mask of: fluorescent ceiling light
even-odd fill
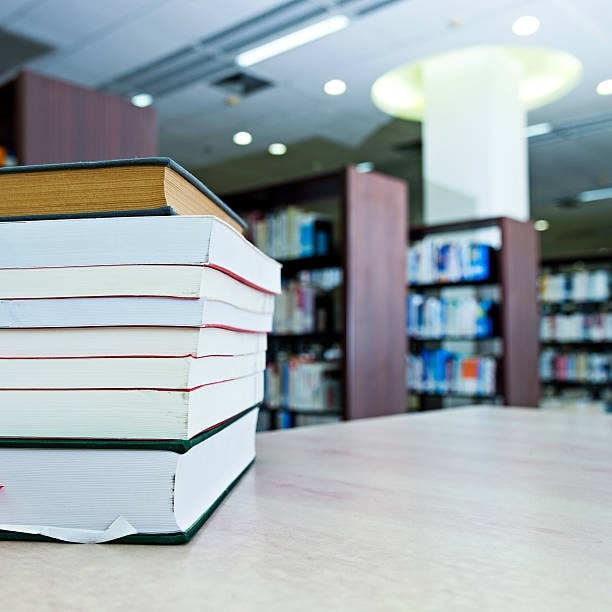
[[[612,188],[600,188],[602,189],[589,190],[581,192],[578,196],[578,200],[583,203],[596,201],[606,199],[612,199]]]
[[[549,123],[541,123],[537,124],[530,125],[525,128],[525,136],[528,138],[536,136],[548,134],[552,131],[552,125]]]
[[[238,145],[244,146],[250,144],[252,141],[252,135],[248,132],[244,131],[240,131],[233,135],[233,142]]]
[[[262,45],[246,51],[236,56],[236,62],[239,66],[246,67],[251,66],[262,61],[323,37],[347,27],[349,23],[349,18],[343,15],[338,15],[316,23],[271,41]]]
[[[531,16],[524,16],[519,18],[513,23],[512,30],[515,35],[520,36],[528,36],[533,34],[539,29],[540,23],[537,17]]]
[[[271,143],[268,148],[268,152],[272,155],[280,156],[285,154],[287,150],[287,146],[282,143]]]
[[[334,96],[341,95],[345,93],[347,88],[346,83],[339,79],[334,79],[327,81],[324,85],[324,92],[329,95]]]
[[[599,95],[612,95],[612,79],[608,79],[603,81],[598,84],[596,90]]]
[[[145,108],[152,105],[154,100],[152,95],[145,93],[140,93],[132,96],[131,100],[131,104],[137,107],[141,108]]]

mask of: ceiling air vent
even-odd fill
[[[230,95],[235,95],[241,97],[245,97],[255,92],[272,86],[271,82],[259,78],[242,72],[235,73],[216,81],[210,85],[221,89]]]

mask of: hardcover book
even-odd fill
[[[10,328],[0,329],[0,358],[37,357],[143,357],[151,356],[166,357],[200,357],[212,355],[237,355],[261,352],[265,352],[267,345],[267,337],[266,333],[242,332],[213,327],[192,327],[170,326],[158,327],[136,326],[118,326],[114,327],[48,328],[41,330],[34,328]]]
[[[255,455],[255,429],[258,410],[254,408],[215,429],[189,441],[125,441],[62,439],[0,438],[0,464],[2,468],[0,496],[0,539],[53,539],[83,543],[114,542],[181,543],[189,540],[253,462]]]
[[[0,168],[0,191],[2,195],[0,214],[3,218],[16,219],[56,218],[82,216],[129,215],[214,215],[222,219],[241,232],[246,228],[245,222],[198,179],[177,163],[166,157],[110,160],[97,162],[84,162],[23,166]]]
[[[0,214],[38,219],[0,222],[0,485],[0,538],[54,539],[77,542],[185,542],[193,535],[255,459],[255,423],[263,393],[266,335],[272,326],[274,295],[280,292],[280,266],[240,235],[241,220],[207,189],[167,160],[156,160],[15,168],[0,174]]]
[[[202,385],[191,390],[133,389],[0,389],[0,431],[3,437],[20,438],[79,438],[188,440],[214,427],[263,401],[263,371],[241,377]]]
[[[99,266],[147,264],[160,265],[203,265],[219,269],[235,277],[240,281],[269,293],[280,293],[280,264],[268,257],[226,223],[214,216],[166,216],[59,219],[0,223],[0,268],[49,268],[83,266]]]
[[[147,298],[133,297],[116,297],[48,299],[22,299],[0,300],[0,328],[31,328],[113,326],[185,326],[190,327],[211,326],[243,331],[266,332],[271,331],[273,314],[273,304],[271,298],[269,306],[261,310],[248,310],[230,302],[232,298],[228,296],[227,301],[202,298],[190,300],[154,297]]]
[[[189,391],[203,385],[248,375],[265,370],[265,352],[245,355],[193,357],[103,357],[71,358],[32,358],[0,359],[0,389],[152,389]]]

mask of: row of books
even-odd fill
[[[539,367],[541,380],[547,382],[568,382],[602,384],[609,384],[611,379],[612,353],[600,352],[558,352],[552,349],[547,349],[541,352]]]
[[[306,334],[318,332],[334,332],[340,320],[340,306],[341,300],[338,288],[334,290],[324,290],[311,279],[310,273],[304,273],[297,279],[284,280],[282,284],[282,293],[276,297],[274,313],[273,328],[274,333],[281,334]]]
[[[248,217],[250,235],[254,243],[263,251],[273,257],[280,259],[292,259],[327,255],[333,253],[333,225],[331,220],[322,214],[305,210],[293,205],[289,205],[272,213],[253,212]]]
[[[407,332],[410,337],[420,339],[440,339],[446,337],[484,338],[492,336],[493,332],[492,301],[469,296],[457,298],[443,298],[435,296],[410,293],[407,297]]]
[[[17,166],[17,159],[13,151],[8,148],[4,146],[0,145],[0,167],[13,166]]]
[[[580,390],[574,389],[565,389],[559,393],[549,394],[545,394],[542,398],[540,404],[540,408],[546,410],[563,410],[568,412],[592,414],[595,413],[612,413],[612,394],[599,398],[594,398],[590,394]]]
[[[340,388],[339,367],[337,362],[317,360],[314,356],[307,354],[292,355],[279,353],[276,360],[267,364],[265,373],[264,398],[266,405],[275,408],[288,408],[295,410],[335,412],[340,412]]]
[[[575,342],[585,341],[592,342],[612,342],[612,313],[598,313],[586,314],[582,313],[564,314],[559,313],[543,315],[540,320],[540,337],[542,341]]]
[[[295,411],[279,408],[270,409],[265,404],[259,414],[258,421],[258,431],[265,431],[297,427],[328,424],[340,422],[342,418],[340,414],[304,412]]]
[[[160,216],[157,208],[148,216],[94,216],[0,223],[0,496],[0,537],[21,539],[25,537],[81,542],[127,541],[176,543],[188,541],[254,461],[257,412],[263,396],[266,338],[272,323],[274,296],[280,289],[280,265],[257,249],[220,217],[226,210],[205,198],[220,215]],[[0,172],[0,189],[7,204],[18,205],[23,189],[42,192],[34,204],[54,208],[47,195],[54,193],[60,206],[75,200],[73,191],[113,192],[113,170],[119,170],[120,196],[143,181],[144,161],[133,164],[82,164]],[[154,170],[172,170],[164,160],[150,160]],[[181,186],[187,191],[195,185],[189,180]]]
[[[587,302],[608,301],[610,297],[611,272],[607,269],[595,269],[591,270],[579,270],[566,272],[542,273],[539,278],[539,297],[542,302],[559,302],[564,301]]]
[[[492,257],[492,249],[489,245],[475,243],[466,239],[453,241],[441,240],[434,237],[428,237],[411,245],[408,250],[406,260],[407,264],[406,275],[407,282],[412,285],[461,282],[459,281],[481,281],[491,278],[493,262]]]
[[[406,385],[408,390],[416,393],[445,395],[450,394],[473,396],[493,396],[496,392],[496,379],[497,361],[495,357],[486,355],[468,355],[457,353],[442,349],[424,350],[415,354],[411,353],[406,356]]]

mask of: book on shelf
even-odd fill
[[[612,342],[612,312],[595,312],[591,313],[575,312],[570,314],[556,313],[542,315],[540,321],[540,340],[545,341],[551,341],[563,343],[580,342],[589,342],[598,343]]]
[[[3,197],[0,212],[1,217],[13,219],[58,218],[64,217],[114,215],[120,216],[135,215],[214,215],[222,219],[239,231],[243,231],[246,225],[242,219],[198,179],[177,163],[166,157],[156,157],[24,166],[14,166],[0,169],[0,191]]]
[[[612,379],[612,354],[604,352],[588,352],[584,351],[576,352],[562,352],[552,349],[544,349],[540,355],[540,379],[545,382],[570,382],[601,385],[609,384]]]
[[[265,374],[265,400],[267,405],[274,408],[285,408],[296,410],[331,412],[340,413],[341,401],[341,388],[338,363],[334,361],[323,361],[306,354],[295,354],[291,355],[279,354],[276,361],[268,362]]]
[[[425,284],[441,284],[457,282],[471,282],[484,281],[491,278],[493,271],[493,264],[492,257],[493,247],[487,244],[476,243],[470,240],[454,240],[436,237],[428,237],[416,242],[409,247],[406,260],[406,274],[407,282],[414,285]]]
[[[542,302],[561,302],[565,301],[582,302],[604,302],[610,299],[610,293],[611,271],[604,268],[596,269],[574,270],[554,272],[542,272],[539,277],[539,297]]]
[[[493,322],[492,313],[493,303],[490,299],[477,298],[473,296],[461,296],[453,298],[425,295],[412,292],[407,296],[407,330],[410,338],[429,339],[442,339],[446,337],[481,338],[490,337],[493,333]]]
[[[0,222],[0,328],[0,441],[0,537],[67,540],[76,542],[131,541],[187,542],[254,460],[257,413],[263,394],[266,335],[272,324],[274,296],[280,289],[280,265],[249,243],[238,231],[214,216],[168,216],[104,217]]]
[[[225,272],[242,282],[269,293],[280,293],[280,264],[267,256],[229,225],[213,215],[193,216],[176,216],[78,218],[14,222],[0,222],[0,268],[54,268],[84,266],[102,266],[146,264],[155,265],[182,265],[209,266]]]
[[[316,212],[306,210],[294,205],[289,205],[283,208],[267,214],[253,213],[248,216],[249,230],[255,244],[265,252],[274,257],[287,260],[327,255],[333,252],[333,222],[326,215]]]
[[[462,354],[443,349],[424,350],[417,354],[407,354],[406,359],[406,385],[409,390],[418,393],[442,395],[451,394],[474,396],[492,396],[496,394],[496,377],[497,361],[494,356]]]
[[[138,440],[133,441],[29,438],[0,439],[0,464],[2,468],[0,498],[0,539],[53,539],[83,543],[109,541],[155,543],[182,543],[189,540],[245,472],[255,458],[255,430],[258,410],[254,408],[225,423],[188,441]]]

